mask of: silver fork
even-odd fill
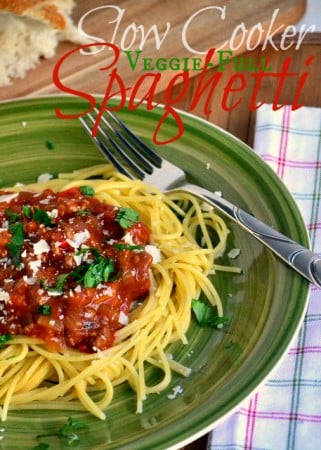
[[[111,111],[106,111],[108,117],[102,115],[96,136],[93,136],[92,130],[99,112],[95,107],[94,112],[80,118],[82,124],[103,154],[117,170],[132,179],[141,179],[165,192],[174,191],[188,191],[200,199],[215,207],[231,220],[238,224],[284,261],[291,267],[316,286],[321,287],[321,255],[315,253],[295,242],[236,206],[220,196],[201,187],[187,182],[185,174],[183,170],[158,155],[137,136],[116,116]]]

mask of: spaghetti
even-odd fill
[[[235,270],[217,265],[214,261],[224,252],[228,231],[224,221],[211,210],[204,208],[192,195],[185,193],[174,193],[165,195],[153,187],[137,180],[130,180],[118,173],[109,165],[100,165],[59,175],[56,179],[14,188],[15,192],[23,191],[42,192],[46,189],[59,193],[82,187],[90,188],[97,200],[116,209],[127,208],[139,212],[139,221],[151,231],[151,247],[160,251],[161,258],[150,261],[150,273],[151,284],[147,297],[130,310],[128,322],[114,330],[113,345],[107,348],[92,347],[90,352],[82,352],[80,348],[68,345],[55,351],[42,338],[13,333],[3,345],[0,354],[0,401],[2,405],[1,420],[6,420],[9,409],[48,408],[86,410],[102,420],[106,417],[104,412],[112,400],[115,386],[127,381],[137,395],[137,412],[142,412],[144,401],[149,394],[158,393],[170,384],[172,371],[188,376],[190,369],[178,363],[166,353],[167,345],[177,341],[187,344],[186,334],[191,320],[191,303],[203,293],[212,305],[217,307],[218,315],[223,315],[220,298],[208,275],[214,270]],[[154,366],[161,370],[163,375],[160,381],[150,387],[146,380],[146,366]],[[214,231],[217,238],[214,246],[211,235]],[[108,280],[102,280],[102,284],[108,285]]]

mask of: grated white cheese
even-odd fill
[[[230,250],[227,256],[231,259],[235,259],[236,258],[240,255],[241,251],[239,248],[235,248]]]
[[[9,203],[10,201],[18,196],[18,193],[12,193],[10,194],[4,194],[0,195],[0,202],[4,202]]]
[[[122,311],[120,311],[118,322],[123,325],[127,325],[129,322],[129,320],[128,315],[127,315]]]
[[[39,174],[37,181],[39,183],[43,183],[47,182],[53,178],[53,175],[48,173],[44,173],[40,175]]]
[[[30,285],[34,285],[36,282],[36,278],[34,277],[27,277],[25,274],[23,277],[23,281],[24,280],[26,284]]]
[[[75,233],[74,237],[74,241],[78,248],[81,244],[85,243],[90,236],[90,234],[88,230],[86,229],[82,232]]]
[[[41,266],[41,260],[34,260],[29,262],[29,267],[32,272],[33,272],[33,276],[35,276]]]
[[[73,239],[67,238],[66,241],[69,245],[75,249],[78,249],[78,245],[76,243]]]
[[[56,209],[51,210],[53,211],[48,211],[47,213],[50,218],[57,218],[58,216],[58,210]]]
[[[212,212],[214,209],[214,207],[207,202],[205,202],[205,201],[201,203],[200,207],[203,212]]]
[[[66,241],[69,245],[75,249],[79,249],[80,246],[87,241],[87,240],[90,236],[90,234],[88,230],[87,229],[82,232],[75,233],[73,239],[68,238]]]
[[[153,245],[146,245],[145,247],[145,251],[149,253],[153,258],[153,263],[155,264],[160,263],[162,259],[161,257],[161,253],[159,248]]]
[[[127,232],[123,237],[124,242],[129,245],[135,245],[135,243],[134,243],[132,234],[129,232]]]
[[[77,266],[80,266],[83,260],[83,255],[81,254],[73,254],[73,258]]]
[[[168,399],[172,400],[176,398],[177,396],[178,395],[183,393],[183,388],[180,386],[178,385],[174,387],[173,386],[172,393],[167,396],[168,398]]]
[[[47,292],[49,296],[55,297],[63,295],[62,294],[62,292],[61,291],[49,290]]]
[[[105,286],[103,290],[103,295],[110,297],[112,297],[115,293],[115,292],[112,286]]]
[[[7,292],[2,289],[0,289],[0,301],[3,301],[6,305],[9,301],[10,299],[10,296],[8,292]]]
[[[35,255],[40,255],[44,253],[46,253],[50,251],[50,247],[46,240],[42,239],[39,240],[39,241],[33,244],[33,250]]]

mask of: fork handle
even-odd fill
[[[192,185],[186,185],[184,188],[217,208],[225,215],[238,224],[252,235],[295,270],[312,283],[321,289],[321,255],[313,252],[307,248],[290,239],[273,228],[265,224],[253,216],[241,209],[237,207],[225,199],[205,189]]]
[[[235,221],[241,225],[273,252],[280,257],[288,264],[312,283],[321,288],[321,256],[304,247],[270,227],[264,224],[254,217],[239,208],[235,208],[234,213]]]

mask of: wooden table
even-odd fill
[[[250,52],[241,46],[232,56],[242,55],[245,64],[252,63],[252,69],[264,61],[270,75],[263,77],[256,98],[256,102],[271,102],[276,101],[281,104],[288,103],[292,104],[301,78],[301,91],[296,101],[305,105],[321,107],[321,34],[309,34],[297,49],[289,43],[296,41],[296,36],[287,41],[275,40],[276,46],[289,44],[288,50],[277,50],[270,44],[264,49],[260,46]],[[252,144],[256,110],[250,104],[257,81],[251,70],[242,70],[242,76],[236,77],[234,87],[236,91],[229,93],[226,111],[222,107],[222,96],[228,82],[236,72],[236,63],[242,64],[242,60],[233,59],[224,66],[224,70],[213,94],[209,96],[205,94],[201,96],[195,107],[191,112],[227,130],[248,144]],[[72,47],[68,44],[62,44],[55,58],[44,62],[23,80],[19,80],[8,88],[0,88],[0,99],[4,99],[57,92],[51,81],[52,68],[61,55]],[[287,1],[285,7],[281,1],[267,0],[267,8],[265,12],[271,13],[274,9],[284,6],[283,13],[280,17],[281,22],[292,24],[302,15],[304,1],[299,0]],[[199,71],[191,80],[187,90],[175,106],[186,111],[191,111],[191,103],[199,86],[200,77],[204,76],[203,84],[218,73],[217,66],[207,70],[205,76]],[[99,94],[99,84],[96,79],[88,79],[88,72],[80,65],[73,69],[68,66],[66,76],[69,86],[73,79],[77,85]],[[219,26],[218,32],[225,34],[221,36],[209,33],[196,35],[193,41],[195,45],[211,47],[213,42],[218,45],[226,34],[226,30]],[[173,8],[168,12],[172,15],[177,30],[182,19],[186,20],[190,13],[183,5],[189,3],[184,1],[181,5],[181,16],[177,15],[177,6],[179,2],[166,2],[166,7]],[[154,99],[160,103],[166,103],[166,88],[172,74],[168,72]],[[90,5],[106,4],[97,0],[93,1],[78,1],[79,7],[75,13],[75,19],[79,18]],[[207,436],[205,436],[184,447],[185,450],[201,450],[206,448]],[[288,71],[294,74],[285,78],[277,100],[276,97],[280,83],[280,74],[287,58],[290,63]],[[139,11],[141,22],[145,19],[151,23],[155,22],[155,11],[142,7]],[[239,7],[239,17],[230,16],[229,28],[230,32],[242,19]],[[262,12],[263,7],[252,20],[252,24],[260,21],[265,24],[268,19]],[[133,21],[137,17],[128,1],[121,2],[123,8],[129,7],[129,20]],[[244,13],[251,17],[249,6],[255,3],[244,1]],[[172,92],[172,99],[180,94],[181,85],[177,85]],[[155,9],[161,2],[152,2]],[[183,56],[184,49],[180,49],[182,53],[171,54]],[[146,2],[142,1],[139,5],[146,6]],[[168,55],[174,50],[167,48]],[[244,86],[242,90],[237,90],[240,86]],[[159,15],[162,9],[157,9]],[[216,5],[222,4],[217,0]],[[98,24],[98,29],[103,24]],[[237,106],[233,107],[238,102]]]

